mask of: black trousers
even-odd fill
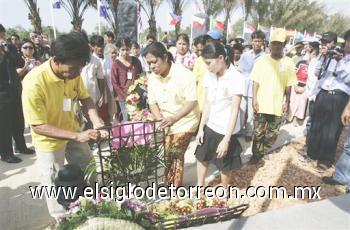
[[[0,103],[0,153],[1,157],[5,157],[13,156],[12,139],[13,138],[15,142],[16,148],[21,150],[26,149],[26,146],[24,136],[24,122],[23,111],[22,107],[21,100],[17,100],[10,103]]]
[[[308,132],[307,143],[308,147],[307,152],[310,158],[318,161],[327,165],[331,165],[334,161],[336,150],[337,145],[343,126],[341,120],[341,115],[348,101],[348,95],[344,93],[340,93],[332,94],[327,91],[322,90],[317,96],[311,116],[312,123],[311,124],[310,131]]]

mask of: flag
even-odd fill
[[[247,22],[244,22],[244,25],[243,34],[250,34],[252,33],[257,29],[254,27],[255,26]]]
[[[224,31],[224,23],[222,21],[216,20],[215,25],[216,28],[221,31]]]
[[[109,7],[108,7],[107,3],[106,3],[103,1],[100,2],[99,10],[100,14],[99,12],[99,16],[105,18],[106,20],[109,16],[108,11]]]
[[[55,0],[52,4],[53,9],[60,9],[61,7],[61,0]]]
[[[199,28],[203,28],[205,24],[205,18],[203,18],[193,15],[192,18],[192,22],[194,27]]]
[[[270,37],[271,27],[267,26],[265,26],[258,24],[258,30],[262,31],[265,35],[266,38],[269,38]]]
[[[170,13],[171,17],[170,25],[175,25],[179,23],[180,22],[181,22],[182,17],[177,15],[173,13]]]

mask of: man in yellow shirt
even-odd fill
[[[253,156],[250,163],[255,164],[263,157],[266,152],[274,143],[278,137],[278,133],[281,123],[282,112],[285,113],[288,111],[290,96],[291,86],[296,84],[297,82],[296,76],[294,68],[294,64],[291,58],[283,56],[283,50],[286,39],[286,33],[284,29],[276,28],[272,33],[270,39],[270,46],[271,54],[260,57],[256,62],[253,68],[251,75],[253,82],[253,98],[254,120],[254,129],[252,150]]]
[[[196,53],[198,57],[195,62],[194,64],[193,71],[194,76],[195,74],[195,79],[197,84],[197,88],[198,102],[200,112],[202,112],[203,107],[205,98],[205,89],[202,84],[202,81],[204,76],[208,70],[207,66],[202,57],[202,52],[207,40],[209,36],[207,35],[201,35],[194,40],[194,44],[196,48]]]
[[[94,105],[79,75],[82,68],[89,60],[90,54],[90,50],[86,39],[81,33],[73,32],[72,33],[60,36],[51,45],[53,57],[29,73],[23,81],[23,90],[22,95],[23,109],[26,121],[30,124],[32,137],[37,157],[37,162],[41,176],[41,181],[43,186],[48,186],[49,191],[54,184],[54,180],[59,170],[64,164],[65,157],[68,163],[77,164],[83,171],[93,159],[89,146],[86,142],[90,140],[96,140],[101,137],[101,133],[97,130],[90,129],[83,132],[79,132],[80,126],[74,110],[78,101],[82,103],[84,107],[87,111],[95,129],[104,125],[98,116]],[[47,203],[50,215],[57,219],[66,210],[54,198],[47,199]]]

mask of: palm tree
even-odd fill
[[[345,16],[340,13],[335,13],[335,14],[328,16],[326,20],[324,22],[323,31],[320,32],[332,31],[336,33],[340,36],[344,36],[342,35],[349,29],[348,22],[350,21],[350,17],[349,16]]]
[[[251,13],[253,6],[254,3],[253,0],[240,0],[241,3],[243,7],[244,16],[243,20],[246,21],[247,21],[248,17]]]
[[[168,0],[168,4],[169,3],[172,10],[175,15],[181,16],[184,8],[185,6],[189,1],[187,0]],[[176,24],[175,29],[175,36],[179,35],[181,20],[180,23]]]
[[[85,12],[90,5],[91,3],[87,0],[63,0],[62,3],[63,8],[65,9],[71,18],[72,19],[71,23],[73,26],[73,30],[76,31],[80,31],[82,30],[83,16]]]
[[[212,16],[217,16],[220,12],[223,6],[222,5],[222,1],[220,0],[197,0],[196,2],[197,8],[205,13],[208,18],[206,20],[205,25],[205,29],[208,30],[209,30],[210,26],[210,22],[209,17]]]
[[[41,19],[39,13],[39,9],[37,5],[37,1],[35,0],[24,0],[29,10],[28,19],[30,20],[34,30],[35,31],[39,33],[42,33]]]
[[[252,1],[248,11],[247,9],[246,12],[245,19],[251,17],[255,25],[260,24],[266,26],[286,27],[302,31],[306,30],[311,31],[319,31],[322,27],[322,23],[326,16],[324,12],[324,5],[323,5],[316,1],[304,0],[305,1],[283,0],[258,0],[256,1]],[[250,1],[246,0],[244,2],[246,9]]]
[[[228,22],[231,12],[234,10],[237,4],[237,1],[235,0],[227,0],[223,2],[223,7],[225,14],[224,26],[224,30],[227,34],[228,29],[227,31]]]
[[[107,22],[112,29],[115,36],[117,39],[119,32],[119,26],[118,11],[120,0],[106,0],[105,2],[107,5],[108,11],[107,9],[108,14],[106,18],[105,18]],[[97,9],[97,0],[89,0],[89,5],[90,5],[96,9]]]
[[[146,14],[148,18],[149,30],[149,34],[154,35],[152,36],[157,37],[157,29],[155,16],[155,12],[158,8],[160,5],[161,0],[137,0],[143,10]]]

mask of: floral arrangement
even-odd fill
[[[216,222],[221,219],[215,219],[231,212],[234,210],[235,217],[241,215],[249,206],[245,205],[236,206],[230,201],[202,197],[199,199],[188,199],[161,200],[147,205],[143,201],[134,199],[128,199],[121,203],[110,200],[100,198],[96,200],[84,198],[80,198],[69,206],[69,210],[65,216],[59,222],[57,229],[63,230],[74,229],[90,229],[92,225],[96,229],[115,229],[111,226],[116,226],[120,229],[155,229],[172,228],[183,225],[189,225],[197,220],[205,220],[199,223],[203,224],[212,217]]]
[[[223,199],[211,198],[207,198],[203,195],[198,199],[185,199],[163,200],[155,203],[148,208],[153,213],[165,219],[169,219],[183,217],[185,216],[190,217],[196,217],[204,215],[216,214],[226,210],[226,209],[230,208],[233,204]]]
[[[134,82],[128,89],[128,95],[126,98],[126,105],[129,116],[131,121],[145,121],[152,120],[152,116],[150,112],[149,111],[147,104],[147,85],[148,83],[146,74],[142,74],[138,79],[134,81]]]
[[[154,224],[156,219],[153,214],[145,211],[145,204],[138,200],[127,200],[122,203],[119,203],[112,200],[102,199],[96,199],[79,198],[78,200],[70,204],[69,209],[65,216],[60,219],[58,224],[57,229],[61,230],[80,229],[91,229],[91,225],[95,229],[149,229]]]

